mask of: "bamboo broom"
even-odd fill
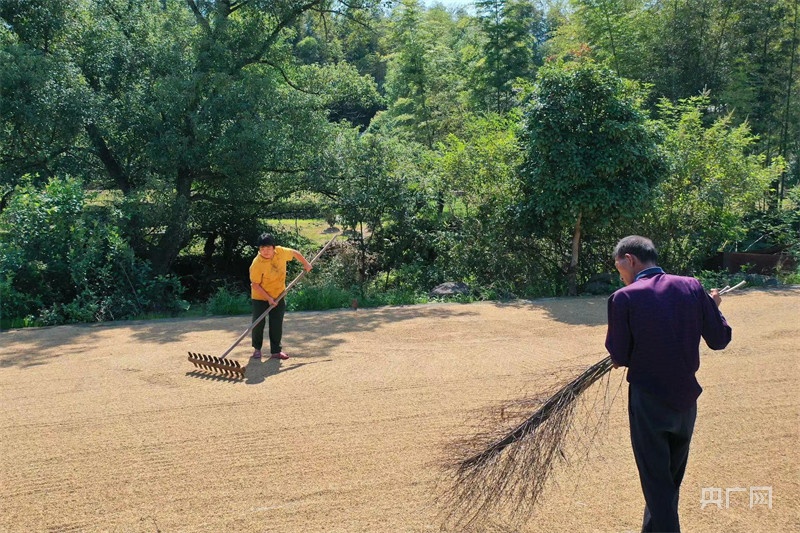
[[[462,531],[481,530],[482,524],[502,509],[508,523],[512,524],[528,516],[540,497],[557,461],[566,459],[565,450],[570,430],[574,428],[574,415],[576,407],[585,391],[608,374],[614,365],[609,355],[584,371],[542,402],[532,399],[541,406],[530,416],[509,431],[496,435],[497,431],[480,434],[467,440],[457,452],[459,459],[449,466],[450,479],[440,501],[444,510],[444,520]],[[597,416],[594,428],[585,428],[589,433],[597,432],[605,417]],[[745,285],[744,281],[732,287],[726,285],[718,294],[724,294]],[[610,407],[607,382],[603,412]],[[475,452],[476,442],[480,445],[479,451]],[[533,403],[529,400],[516,403]]]

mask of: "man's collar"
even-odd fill
[[[653,266],[645,269],[641,271],[635,276],[634,281],[637,281],[642,278],[648,276],[665,273],[663,269],[657,266]]]

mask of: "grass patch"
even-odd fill
[[[29,327],[36,327],[40,325],[33,317],[16,317],[14,318],[6,318],[0,319],[0,330],[17,329]]]
[[[409,290],[393,289],[386,291],[360,291],[357,287],[349,290],[327,284],[303,286],[293,291],[287,298],[287,311],[311,311],[350,308],[355,301],[358,307],[365,308],[377,307],[389,305],[410,305],[424,303],[431,301],[426,294]]]
[[[796,285],[800,284],[800,268],[799,268],[793,272],[780,272],[777,277],[779,281],[783,284],[790,285]]]
[[[708,290],[715,288],[721,289],[727,285],[733,286],[742,281],[747,281],[745,288],[750,287],[777,286],[783,284],[791,284],[792,277],[776,276],[778,277],[755,274],[747,274],[743,272],[732,274],[725,271],[718,272],[712,271],[701,271],[696,277],[700,280],[702,285]],[[795,277],[800,281],[800,276]]]
[[[326,243],[333,237],[334,233],[325,231],[329,229],[327,222],[321,219],[268,219],[266,222],[271,226],[282,229],[283,231],[292,232],[317,244],[322,245]]]
[[[330,285],[312,286],[303,286],[296,289],[287,297],[287,311],[307,311],[337,309],[350,307],[354,296],[350,291]]]
[[[240,292],[233,292],[222,286],[206,303],[206,314],[217,315],[237,315],[250,313],[252,308],[251,300],[249,294],[245,294]]]

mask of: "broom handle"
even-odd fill
[[[720,294],[721,295],[734,290],[737,289],[747,283],[745,282],[747,281],[742,281],[736,285],[732,287],[727,286],[724,288],[719,290],[718,294]]]
[[[275,303],[269,306],[269,308],[260,315],[236,340],[220,357],[224,359],[244,338],[258,324],[266,317],[271,310],[275,308],[280,301],[296,283],[306,275],[307,271],[303,270],[280,294],[277,298],[274,299]],[[338,236],[337,234],[313,257],[309,263],[312,264],[325,252]]]

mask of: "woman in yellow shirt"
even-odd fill
[[[268,313],[268,319],[260,321],[252,330],[252,344],[254,351],[252,358],[262,358],[261,352],[265,322],[269,323],[269,337],[271,358],[282,359],[289,359],[288,355],[282,351],[281,341],[282,335],[282,325],[286,307],[285,298],[275,301],[286,288],[286,264],[293,259],[300,261],[307,272],[313,268],[311,264],[298,250],[277,246],[274,238],[271,234],[265,233],[260,236],[258,243],[259,251],[252,263],[249,270],[251,286],[251,298],[253,313],[253,322],[271,306],[276,306]]]

